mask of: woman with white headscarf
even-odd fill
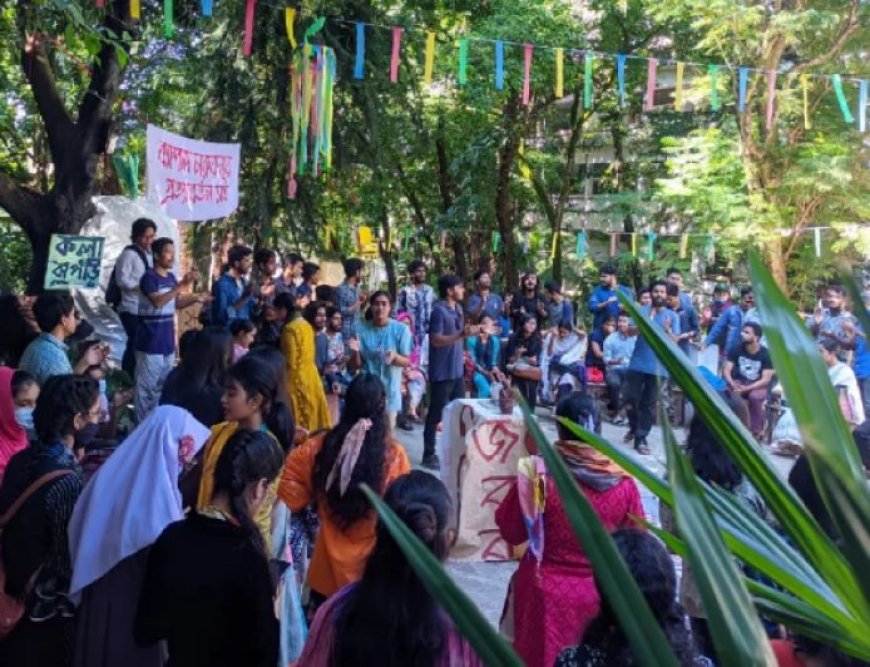
[[[207,439],[210,431],[182,408],[166,405],[158,408],[131,434],[90,480],[76,504],[68,530],[73,571],[69,597],[79,605],[75,661],[76,667],[162,667],[165,659],[160,645],[141,649],[134,641],[133,626],[149,549],[167,526],[183,518],[182,500],[177,483]]]

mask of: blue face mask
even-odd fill
[[[15,409],[15,417],[16,421],[28,434],[31,438],[34,431],[33,408],[29,407],[20,407]]]

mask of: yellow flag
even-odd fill
[[[433,76],[435,52],[435,33],[431,31],[427,33],[427,40],[425,53],[424,76],[424,83],[427,85],[431,85]]]
[[[140,0],[130,0],[130,15],[132,19],[136,20],[140,19]]]
[[[285,8],[285,25],[288,38],[292,48],[294,51],[297,46],[297,42],[294,31],[296,15],[296,8]]]
[[[555,48],[555,75],[556,79],[555,84],[555,96],[561,99],[564,95],[564,52],[563,48]]]
[[[632,232],[631,237],[631,245],[632,255],[636,257],[637,255],[637,234]]]
[[[809,112],[808,97],[808,74],[801,74],[800,78],[802,89],[803,106],[804,126],[805,129],[810,129],[811,127]]]
[[[676,111],[681,111],[683,106],[683,86],[684,62],[678,62],[676,66],[676,77],[674,99],[674,106]]]
[[[525,158],[525,149],[524,140],[521,140],[517,151],[519,159],[518,162],[520,174],[526,182],[531,182],[531,170]]]
[[[682,258],[687,258],[689,236],[685,233],[683,233],[680,238],[679,257]]]

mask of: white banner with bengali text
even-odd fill
[[[147,129],[147,199],[161,208],[169,217],[182,221],[200,221],[226,217],[235,211],[238,206],[238,188],[240,164],[240,144],[220,144],[193,140],[164,130],[150,124]]]

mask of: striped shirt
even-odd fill
[[[136,345],[137,351],[158,355],[169,355],[175,352],[175,322],[176,300],[172,299],[159,308],[155,307],[148,297],[154,294],[164,294],[176,288],[178,283],[174,274],[170,272],[164,277],[152,269],[148,269],[140,281],[140,288],[141,292],[139,306]]]

